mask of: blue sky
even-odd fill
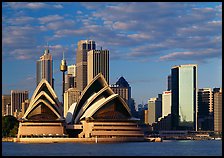
[[[198,88],[222,87],[222,2],[216,2],[151,2],[77,2],[52,2],[48,3],[32,2],[4,2],[2,5],[2,94],[10,94],[10,90],[29,90],[29,97],[31,97],[36,87],[36,62],[43,53],[48,41],[53,60],[55,87],[56,93],[61,101],[62,81],[62,74],[59,70],[63,49],[65,52],[65,56],[68,65],[76,64],[76,51],[78,41],[87,39],[95,41],[98,49],[102,46],[103,49],[109,49],[110,53],[110,84],[113,84],[122,76],[128,81],[132,89],[132,96],[137,104],[142,103],[147,103],[148,98],[155,97],[167,89],[167,77],[171,72],[172,66],[184,64],[198,64]]]

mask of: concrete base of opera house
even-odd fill
[[[30,143],[102,143],[119,142],[141,142],[146,141],[143,137],[137,138],[139,137],[120,137],[118,138],[14,138],[13,142]]]

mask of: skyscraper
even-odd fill
[[[172,88],[172,79],[171,75],[168,75],[167,80],[168,78],[167,82],[168,80],[167,84],[167,88],[168,86],[167,91],[170,91]]]
[[[102,47],[101,50],[90,50],[87,55],[87,62],[88,81],[88,85],[94,77],[100,73],[102,73],[102,74],[106,80],[109,85],[109,50],[102,50]]]
[[[214,131],[218,132],[222,132],[222,90],[221,88],[219,92],[215,90],[214,91]]]
[[[68,74],[70,74],[75,77],[76,75],[76,65],[74,63],[73,65],[69,65],[67,68],[68,70]]]
[[[77,89],[81,91],[86,87],[87,83],[87,52],[91,50],[95,50],[96,48],[96,46],[95,41],[91,40],[80,40],[78,43],[78,45],[76,59],[77,76],[76,80],[77,84]]]
[[[6,115],[6,111],[7,113],[6,109],[7,110],[6,107],[8,104],[11,104],[11,95],[2,95],[2,116]]]
[[[171,91],[164,91],[162,95],[162,117],[169,116],[167,115],[171,114],[171,99],[172,95]]]
[[[172,102],[171,111],[172,127],[174,130],[181,129],[191,129],[197,130],[197,65],[195,64],[190,64],[186,65],[181,65],[172,67],[171,71],[172,81]]]
[[[153,125],[151,124],[156,123],[161,116],[162,114],[162,95],[160,94],[158,94],[158,98],[150,98],[148,101],[148,115],[149,115],[148,119],[149,125]]]
[[[203,88],[198,90],[198,126],[197,124],[198,130],[213,130],[213,96],[212,89],[210,88]]]
[[[37,65],[36,74],[36,85],[40,84],[39,83],[43,78],[47,80],[52,87],[54,87],[53,78],[53,63],[52,56],[49,52],[49,48],[48,47],[45,49],[44,56],[43,54],[40,58],[40,60],[37,60],[36,65]]]
[[[11,101],[12,113],[17,112],[21,112],[22,110],[22,103],[26,100],[28,99],[28,92],[27,90],[23,91],[15,90],[11,90]]]

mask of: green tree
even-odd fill
[[[15,137],[18,131],[19,122],[14,116],[8,115],[6,116],[2,116],[2,137],[6,137],[10,136],[11,137]]]

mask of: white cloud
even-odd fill
[[[47,23],[53,21],[55,21],[60,20],[65,18],[61,16],[56,14],[57,15],[50,15],[43,17],[37,19],[42,23]]]
[[[51,5],[49,3],[33,2],[9,2],[7,3],[11,8],[16,9],[20,9],[24,8],[29,9],[35,9],[50,8],[55,8],[59,9],[63,8],[63,6],[59,4]]]

